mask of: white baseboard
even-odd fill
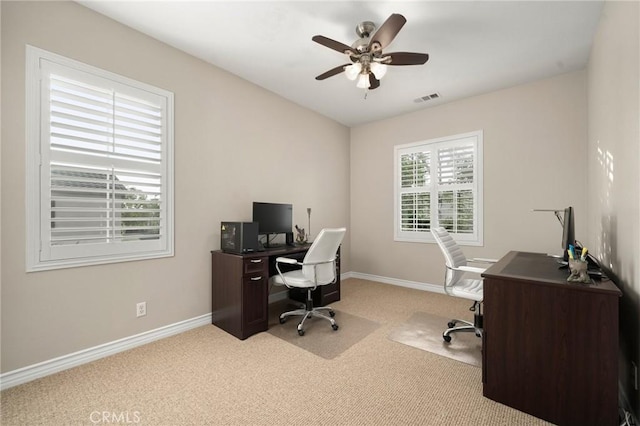
[[[434,284],[418,282],[380,276],[355,272],[349,272],[341,275],[341,279],[352,278],[364,279],[367,280],[409,288],[445,294],[443,286],[440,284]]]
[[[145,332],[90,348],[15,370],[0,374],[0,390],[2,390],[71,368],[133,348],[201,326],[211,324],[212,316],[211,313]]]
[[[212,320],[212,313],[201,316],[107,343],[8,372],[0,374],[0,391],[43,377],[93,361],[167,337],[187,331],[200,326],[211,324]],[[346,272],[341,274],[341,280],[356,278],[438,293],[444,293],[442,286],[438,285],[390,278],[355,272]],[[269,296],[269,304],[287,298],[287,292],[279,292]]]

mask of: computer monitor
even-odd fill
[[[284,204],[260,202],[253,202],[253,221],[258,223],[258,233],[264,235],[290,233],[293,227],[292,220],[292,204]],[[267,246],[268,244],[268,237],[267,239]]]
[[[564,214],[562,224],[563,231],[562,240],[563,256],[565,261],[568,261],[568,249],[570,245],[575,246],[575,227],[574,212],[572,207],[568,207],[564,209]]]

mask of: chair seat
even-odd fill
[[[286,278],[286,284],[291,287],[304,288],[311,288],[315,286],[315,284],[305,278],[301,269],[292,271],[281,274]],[[280,275],[274,275],[272,278],[274,284],[279,285],[285,285],[285,284]]]
[[[479,279],[462,279],[454,285],[447,288],[447,293],[453,296],[464,298],[480,302],[482,302],[483,298],[483,280]]]

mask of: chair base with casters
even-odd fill
[[[481,312],[481,302],[475,301],[471,308],[468,309],[474,313],[474,323],[465,320],[453,319],[447,323],[448,329],[443,332],[443,338],[445,342],[451,342],[451,334],[455,332],[474,332],[477,337],[482,337],[483,329],[483,316]],[[464,324],[462,325],[456,325],[458,324]]]
[[[312,290],[310,287],[307,291],[307,299],[304,309],[298,309],[282,313],[279,317],[280,324],[284,324],[289,316],[303,316],[297,327],[298,334],[302,337],[305,333],[304,328],[304,324],[307,319],[313,317],[321,318],[329,321],[333,330],[338,330],[339,327],[333,318],[335,313],[331,307],[313,307],[312,296]]]

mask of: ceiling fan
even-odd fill
[[[387,65],[399,66],[404,65],[421,65],[426,63],[429,58],[429,54],[423,53],[401,52],[383,53],[383,49],[389,45],[407,21],[401,14],[393,14],[376,30],[374,22],[364,21],[356,26],[356,33],[359,39],[350,46],[320,35],[312,37],[313,41],[344,54],[348,56],[351,62],[334,68],[317,76],[315,80],[322,80],[340,73],[344,71],[347,77],[351,80],[358,79],[357,87],[367,89],[375,89],[380,86],[380,80],[386,72]]]

